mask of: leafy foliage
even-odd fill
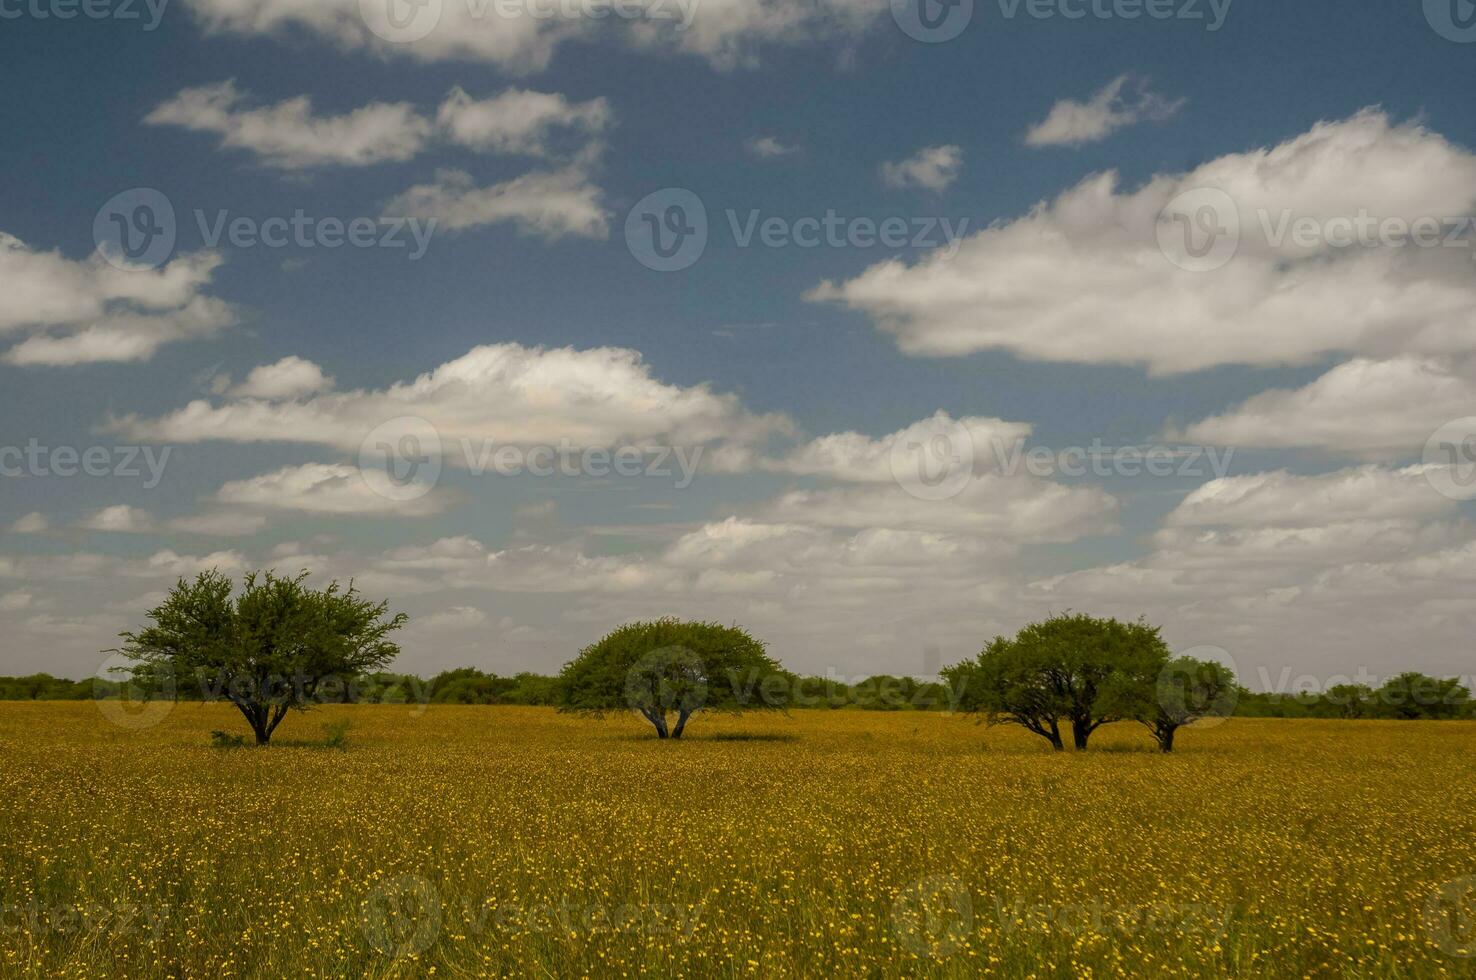
[[[350,679],[386,666],[399,654],[399,647],[386,638],[407,622],[403,613],[386,619],[387,603],[366,601],[351,583],[345,590],[336,581],[320,591],[304,585],[308,572],[287,579],[270,572],[246,575],[241,593],[233,597],[232,580],[217,569],[200,574],[192,584],[181,579],[163,602],[146,615],[153,625],[123,634],[121,652],[137,662],[133,673],[151,683],[163,675],[194,680],[235,704],[250,725],[258,744],[269,744],[272,734],[290,709],[305,710],[318,701],[339,700]]]
[[[1048,740],[1054,749],[1063,750],[1062,728],[1069,725],[1076,749],[1086,749],[1090,735],[1101,725],[1124,719],[1135,705],[1121,697],[1128,677],[1156,676],[1169,657],[1157,627],[1079,614],[1064,614],[1023,628],[1013,640],[998,636],[976,658],[943,670],[943,676],[956,690],[961,710],[982,712],[990,724],[1016,724]]]
[[[1224,717],[1232,712],[1239,694],[1239,688],[1234,674],[1221,663],[1182,656],[1162,663],[1155,675],[1141,668],[1153,669],[1151,664],[1140,665],[1141,672],[1125,671],[1115,673],[1108,684],[1106,699],[1111,709],[1122,717],[1140,721],[1149,731],[1163,752],[1172,752],[1177,729],[1208,717]]]
[[[634,622],[618,628],[568,662],[558,677],[557,697],[562,711],[599,715],[616,710],[634,710],[650,721],[660,738],[681,738],[689,717],[703,709],[728,712],[788,707],[794,687],[793,679],[767,653],[764,644],[739,627],[666,618],[653,621]],[[670,715],[677,716],[674,726],[667,723]]]

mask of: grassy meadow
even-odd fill
[[[0,703],[0,975],[28,977],[761,976],[1297,976],[1420,977],[1472,975],[1474,898],[1460,879],[1476,874],[1476,723],[1242,720],[1184,732],[1173,756],[1158,755],[1136,725],[1103,728],[1086,754],[1052,753],[1040,738],[939,713],[814,711],[737,718],[698,715],[685,741],[658,742],[639,718],[575,719],[544,708],[347,706],[291,715],[271,749],[211,747],[212,729],[242,730],[234,708],[180,703],[155,726],[129,730],[86,703]],[[317,745],[326,724],[351,721],[345,749]]]

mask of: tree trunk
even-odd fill
[[[1091,730],[1089,722],[1077,720],[1073,721],[1072,728],[1074,747],[1077,751],[1084,751],[1087,747],[1089,735]]]
[[[1058,732],[1051,732],[1048,737],[1052,746],[1055,751],[1064,751],[1064,745]]]
[[[686,724],[691,714],[689,711],[680,711],[677,723],[671,734],[672,739],[681,739]]]
[[[251,728],[258,746],[264,746],[269,744],[271,736],[271,729],[268,725],[265,707],[240,700],[232,700]]]
[[[1176,728],[1169,727],[1157,733],[1160,748],[1162,752],[1167,753],[1172,752]]]

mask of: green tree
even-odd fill
[[[561,711],[599,716],[608,711],[634,710],[652,724],[659,738],[681,738],[690,717],[701,710],[729,712],[787,708],[794,680],[768,654],[764,644],[739,627],[664,618],[624,625],[585,649],[563,667],[558,679],[557,696]]]
[[[1470,700],[1470,691],[1457,679],[1440,679],[1417,672],[1406,672],[1388,679],[1375,693],[1381,710],[1394,718],[1405,719],[1449,719],[1464,716]]]
[[[1377,705],[1375,693],[1368,685],[1353,683],[1332,685],[1324,693],[1322,699],[1331,709],[1336,716],[1346,719],[1359,719],[1374,715]]]
[[[1075,749],[1084,750],[1092,733],[1102,725],[1125,718],[1121,677],[1156,677],[1169,655],[1156,627],[1078,614],[1062,614],[1024,628],[1012,640],[997,636],[977,658],[952,666],[941,673],[950,686],[958,692],[960,709],[984,713],[990,724],[1016,724],[1047,739],[1056,750],[1063,750],[1062,728],[1069,725]]]
[[[1103,707],[1121,716],[1138,721],[1148,729],[1163,752],[1172,752],[1178,729],[1207,717],[1225,717],[1231,714],[1238,700],[1240,690],[1235,675],[1221,663],[1182,656],[1162,663],[1155,675],[1139,671],[1152,666],[1145,662],[1136,671],[1125,670],[1116,674],[1108,681]]]
[[[306,587],[307,571],[292,578],[277,577],[273,572],[248,574],[237,596],[230,578],[217,570],[201,573],[192,584],[181,579],[159,606],[146,613],[153,625],[123,634],[120,651],[137,662],[133,674],[145,680],[167,674],[179,681],[194,677],[211,697],[224,697],[237,707],[248,722],[259,745],[266,745],[289,710],[305,710],[318,701],[340,700],[349,680],[389,665],[400,649],[386,637],[406,624],[404,613],[386,619],[387,603],[366,601],[352,584],[343,590],[336,581],[321,591]]]

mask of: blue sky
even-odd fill
[[[1203,18],[1037,17],[981,1],[958,36],[928,44],[907,35],[886,0],[704,0],[685,31],[659,19],[468,19],[466,0],[448,0],[427,37],[387,44],[354,2],[171,0],[158,16],[58,19],[40,2],[0,6],[0,63],[5,64],[0,232],[11,237],[0,323],[0,445],[170,449],[163,477],[6,475],[0,487],[0,621],[4,672],[92,673],[105,646],[178,576],[202,568],[311,567],[322,577],[355,575],[416,618],[401,666],[549,670],[622,618],[671,612],[748,623],[794,668],[839,674],[924,673],[1049,609],[1074,608],[1160,621],[1176,647],[1220,647],[1247,681],[1415,667],[1463,673],[1475,550],[1464,495],[1420,468],[1435,430],[1475,413],[1476,287],[1469,243],[1419,249],[1385,237],[1348,247],[1264,242],[1263,217],[1419,219],[1452,224],[1473,213],[1473,46],[1437,5],[1232,2],[1216,31],[1208,3],[1164,5]],[[706,463],[689,487],[663,477],[476,475],[450,457],[459,438],[513,445],[702,446]],[[1228,470],[1165,477],[1000,473],[980,443],[1027,427],[1026,445],[1232,449]],[[315,218],[436,220],[426,250],[209,244],[200,231],[223,212],[254,224],[299,213]],[[916,247],[739,247],[729,226],[732,219],[947,219],[964,240]],[[388,504],[356,483],[361,437],[400,415],[429,418],[450,459],[426,496]],[[947,500],[924,500],[872,471],[895,435],[942,413],[945,435],[978,437],[971,484]],[[1243,226],[1239,252],[1222,269],[1184,270],[1152,240],[1160,210],[1203,186],[1226,190]],[[697,195],[710,218],[706,251],[690,268],[658,273],[636,260],[624,229],[636,202],[673,187]],[[120,271],[96,255],[95,218],[117,193],[155,189],[173,206],[177,243],[162,266]],[[374,394],[457,362],[477,379],[435,382],[426,396]]]

